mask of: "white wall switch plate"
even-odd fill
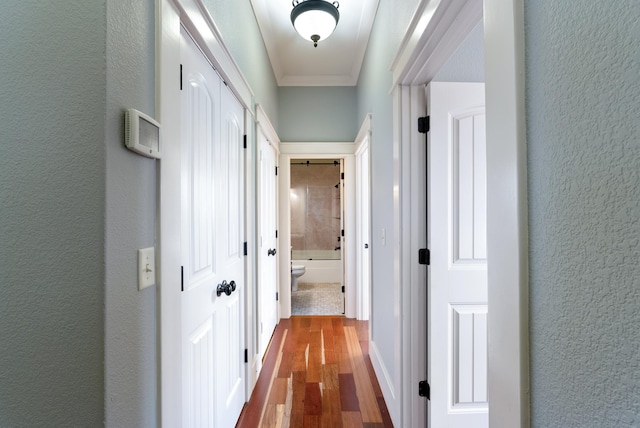
[[[140,290],[150,286],[155,285],[156,272],[155,265],[155,250],[153,246],[148,248],[140,249],[138,251],[138,286]]]

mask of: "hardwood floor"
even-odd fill
[[[342,317],[312,316],[295,316],[290,319],[281,320],[274,333],[271,344],[263,363],[263,368],[249,402],[245,405],[236,427],[241,428],[271,427],[296,428],[318,427],[345,428],[357,427],[370,428],[380,428],[393,427],[368,355],[368,322],[348,319]]]

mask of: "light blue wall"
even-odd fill
[[[102,426],[104,418],[104,222],[106,82],[105,78],[106,14],[104,2],[44,2],[37,0],[3,0],[0,4],[0,41],[0,225],[0,427],[41,427]]]
[[[156,168],[153,161],[133,155],[122,147],[122,108],[133,107],[154,114],[153,0],[131,4],[117,1],[55,3],[9,0],[1,1],[0,104],[0,281],[0,426],[102,426],[155,426],[157,422],[155,287],[136,292],[136,249],[154,245]],[[529,178],[532,426],[632,426],[640,424],[640,355],[637,351],[640,340],[640,144],[639,28],[640,4],[633,0],[570,3],[545,0],[526,4],[526,69]],[[418,1],[396,2],[382,0],[356,92],[356,130],[367,113],[373,113],[372,162],[373,210],[373,337],[387,365],[394,364],[395,320],[388,292],[393,266],[392,111],[389,67]],[[233,55],[276,127],[278,123],[278,92],[245,2],[209,2],[209,7]],[[377,238],[381,227],[387,230],[387,246]],[[235,12],[248,18],[241,30]]]
[[[129,2],[116,1],[56,3],[6,0],[0,4],[0,16],[7,20],[0,30],[3,41],[0,60],[2,102],[0,106],[0,134],[4,139],[0,147],[0,264],[2,297],[0,304],[0,426],[158,426],[156,287],[137,291],[137,249],[155,245],[157,172],[156,162],[131,153],[123,147],[123,109],[131,107],[155,115],[155,1]],[[263,107],[277,126],[277,88],[248,2],[227,2],[246,22],[237,27],[237,18],[219,17],[224,37]]]
[[[532,427],[640,427],[640,119],[640,3],[635,0],[621,0],[610,2],[569,2],[545,0],[525,3],[527,141],[528,145],[530,247],[530,298]]]
[[[357,119],[356,87],[343,86],[339,87],[279,87],[279,136],[281,141],[298,142],[339,142],[354,141],[359,127]]]
[[[132,2],[116,0],[107,0],[107,62],[106,75],[107,89],[106,134],[103,138],[106,156],[105,219],[105,265],[106,269],[105,300],[105,357],[106,425],[113,427],[157,427],[157,397],[156,320],[157,286],[137,291],[137,249],[154,246],[156,226],[156,161],[135,154],[123,147],[123,109],[135,108],[155,117],[155,1],[149,0]]]
[[[393,210],[394,199],[393,186],[393,106],[390,92],[392,83],[390,68],[419,1],[397,1],[381,0],[361,72],[357,90],[358,126],[368,113],[372,113],[372,134],[370,150],[371,157],[372,215],[371,221],[372,237],[372,314],[371,318],[372,340],[380,351],[382,360],[396,383],[400,376],[400,361],[398,360],[399,314],[397,310],[399,303],[392,298],[395,294],[391,288],[393,282],[394,260],[393,245],[395,238],[393,230],[394,223]],[[386,230],[386,245],[382,244],[380,237],[381,228]]]
[[[107,118],[106,151],[107,176],[106,187],[106,355],[106,420],[108,426],[157,426],[157,330],[156,317],[157,287],[151,287],[141,291],[137,291],[137,249],[153,246],[157,224],[155,219],[157,176],[156,161],[136,155],[122,147],[122,109],[132,107],[153,115],[155,108],[155,14],[155,2],[151,0],[140,2],[123,2],[116,0],[108,0],[107,53]],[[255,93],[254,101],[262,104],[271,120],[277,120],[277,94],[275,81],[249,2],[209,2],[207,6],[229,50]]]
[[[278,95],[277,84],[258,25],[249,0],[240,1],[236,0],[202,0],[210,12],[221,34],[225,44],[244,75],[255,95],[254,102],[260,104],[269,118],[273,127],[278,131]]]
[[[448,82],[484,82],[484,39],[483,24],[481,20],[466,38],[460,46],[443,67],[441,68],[433,79],[433,81]]]
[[[0,217],[0,271],[2,275],[0,373],[0,426],[101,426],[156,426],[157,386],[155,288],[137,292],[136,275],[136,249],[154,245],[156,192],[155,162],[129,153],[122,145],[122,110],[130,106],[154,115],[154,1],[132,4],[109,0],[93,6],[75,4],[50,6],[41,2],[2,2],[0,13],[11,22],[2,27],[3,47],[2,73],[9,78],[0,83],[3,95],[0,116],[11,119],[0,122],[4,138],[0,170],[2,210]]]

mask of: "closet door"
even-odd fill
[[[243,110],[186,32],[182,30],[181,59],[183,67],[183,87],[181,105],[181,156],[182,160],[181,187],[181,240],[183,271],[183,290],[181,294],[182,333],[182,402],[184,427],[227,427],[235,425],[245,400],[244,369],[244,259],[243,255],[244,229],[244,159],[242,142],[244,131]]]
[[[276,207],[277,203],[275,170],[276,166],[276,151],[267,140],[260,129],[258,133],[259,147],[260,188],[259,201],[260,234],[259,251],[260,275],[259,280],[259,316],[260,320],[259,331],[259,354],[263,355],[266,350],[278,320],[276,295],[277,289],[277,245],[276,232],[277,226]]]

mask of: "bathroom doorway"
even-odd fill
[[[280,142],[280,150],[278,176],[279,197],[279,243],[282,250],[279,254],[279,305],[281,318],[289,318],[292,314],[291,308],[292,296],[292,252],[291,227],[292,223],[291,196],[291,164],[303,162],[306,169],[306,160],[310,162],[309,170],[319,166],[311,166],[311,162],[329,162],[332,169],[339,170],[342,187],[334,188],[338,181],[330,183],[332,191],[340,190],[340,228],[338,236],[331,230],[331,246],[324,250],[332,252],[333,260],[320,260],[316,258],[302,255],[296,252],[297,262],[304,259],[305,273],[297,278],[308,282],[314,281],[314,269],[323,265],[334,265],[341,266],[340,289],[343,301],[342,308],[336,315],[343,315],[349,318],[357,318],[357,300],[361,297],[358,290],[356,270],[356,233],[357,229],[356,214],[356,146],[355,142]],[[332,282],[337,280],[328,280],[320,278],[324,282]],[[333,161],[338,161],[339,165],[334,166]],[[335,250],[338,241],[340,249]],[[338,261],[336,253],[341,253]],[[306,266],[311,263],[310,270]],[[336,240],[340,235],[340,241]]]
[[[291,315],[341,315],[345,314],[343,245],[344,239],[344,167],[342,159],[334,158],[324,159],[290,159],[290,185],[289,189],[290,209],[291,263]]]

